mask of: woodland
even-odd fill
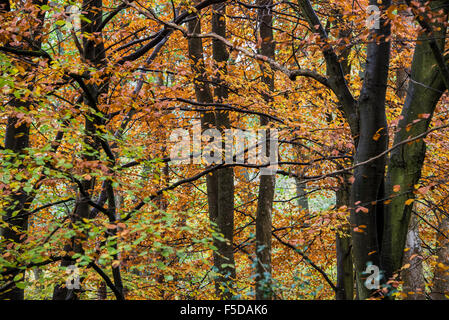
[[[449,167],[449,46],[446,42],[449,10],[448,0],[135,0],[0,0],[0,296],[0,300],[449,300]],[[183,144],[187,161],[174,161],[173,149],[179,142],[172,134],[181,130],[191,138],[200,133],[199,145],[225,146],[224,139],[200,134],[214,130],[223,136],[234,130],[263,133],[260,142],[244,144],[245,154],[253,147],[268,155],[275,148],[275,163],[240,161],[218,152],[218,161],[206,162],[197,145]],[[262,174],[266,167],[275,168],[271,174]],[[238,144],[231,139],[231,150]]]

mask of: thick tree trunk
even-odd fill
[[[404,254],[403,264],[410,264],[410,267],[405,269],[403,272],[403,291],[406,300],[425,300],[425,282],[422,263],[422,252],[421,241],[419,237],[419,224],[416,216],[412,214],[410,221],[407,235],[406,248],[407,250]],[[408,73],[405,67],[399,67],[396,73],[396,93],[399,98],[403,99],[407,93],[409,80],[408,77]],[[409,14],[405,11],[398,12],[403,16],[407,16]]]
[[[380,251],[378,231],[380,222],[378,218],[382,216],[382,202],[376,201],[383,198],[384,176],[386,158],[383,156],[364,165],[359,165],[354,171],[355,180],[351,189],[351,225],[353,244],[353,251],[357,277],[359,298],[364,299],[368,298],[373,292],[364,285],[367,276],[363,273],[370,264],[379,266],[379,255]],[[355,165],[370,159],[386,150],[388,143],[388,131],[385,110],[385,101],[390,55],[390,43],[385,40],[390,34],[390,25],[381,20],[380,29],[372,31],[373,36],[381,40],[370,42],[367,47],[367,59],[364,83],[358,103],[360,116],[360,136],[354,160]],[[385,0],[381,3],[382,11],[386,11],[392,2]],[[370,4],[379,5],[376,1],[370,1]]]
[[[414,199],[414,187],[420,179],[426,148],[422,138],[411,143],[403,144],[392,151],[390,157],[386,182],[386,195],[392,201],[385,207],[382,249],[382,268],[385,273],[385,280],[387,280],[400,270],[403,259],[403,254],[406,241],[411,213],[413,205],[406,204],[408,199]],[[437,103],[445,89],[444,83],[441,76],[434,56],[425,35],[421,35],[415,49],[411,70],[411,77],[405,102],[394,140],[394,146],[407,139],[423,133],[427,130]],[[440,48],[444,48],[444,43],[446,28],[434,32]],[[445,1],[432,1],[431,6],[441,8]],[[400,192],[392,191],[395,186],[400,186]],[[434,31],[438,26],[433,26]]]

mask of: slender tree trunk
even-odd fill
[[[419,235],[418,221],[415,215],[411,215],[410,223],[407,235],[406,246],[407,251],[404,254],[403,265],[410,264],[410,266],[404,270],[402,275],[403,281],[403,293],[406,294],[405,299],[408,300],[425,300],[425,281],[423,272],[422,257],[422,252],[421,241]]]
[[[442,216],[438,228],[439,232],[437,234],[437,263],[434,269],[433,287],[430,295],[432,300],[449,300],[449,218],[446,216]]]
[[[307,195],[307,191],[304,183],[300,183],[300,179],[296,178],[295,177],[296,192],[298,208],[299,206],[300,210],[304,210],[309,211],[309,203]]]
[[[106,282],[102,281],[101,281],[98,289],[97,290],[97,299],[100,300],[106,300],[107,296],[107,287]]]
[[[352,243],[349,220],[346,224],[345,222],[336,233],[336,245],[337,267],[337,285],[336,300],[354,300],[354,269],[352,255]],[[344,173],[341,177],[342,180],[340,184],[339,188],[336,192],[336,208],[338,209],[344,206],[349,209],[350,205],[350,184],[347,177]],[[351,47],[349,46],[341,52],[340,56],[342,71],[345,77],[350,76],[352,66],[349,60],[351,51]],[[350,28],[340,30],[339,34],[340,38],[350,38],[352,31]],[[344,19],[340,11],[337,15],[338,22],[344,25]],[[345,166],[349,167],[353,165],[353,161],[345,161]],[[357,146],[358,137],[353,137],[355,146]],[[346,152],[350,153],[351,149]]]
[[[235,266],[232,242],[234,229],[234,185],[232,168],[219,170],[207,175],[206,180],[208,200],[209,216],[211,222],[216,230],[224,235],[225,242],[214,238],[214,244],[217,249],[213,254],[214,266],[219,276],[214,280],[217,293],[222,299],[228,299],[232,297],[232,280],[235,276]],[[214,103],[212,92],[206,80],[206,72],[204,63],[202,39],[198,38],[189,38],[188,42],[189,48],[189,57],[193,60],[192,68],[195,73],[194,86],[196,98],[199,103]],[[230,128],[229,118],[227,112],[216,112],[212,111],[201,113],[201,131],[211,128],[217,128],[221,131]],[[217,4],[214,8],[212,31],[225,37],[225,20],[220,20],[220,16],[224,18],[225,7]],[[228,58],[227,50],[221,42],[213,40],[213,58],[218,63],[226,62]],[[227,89],[219,84],[214,91],[217,101],[221,102],[227,99]],[[189,33],[201,33],[200,20],[196,17],[188,22]],[[215,76],[214,81],[220,84],[220,78]],[[195,155],[202,150],[194,150]],[[227,69],[222,66],[223,71]]]
[[[81,30],[84,35],[89,35],[94,33],[102,18],[102,0],[84,0],[82,6],[82,10],[86,19],[81,21]],[[96,67],[103,66],[105,62],[104,49],[104,45],[101,36],[94,40],[90,37],[83,36],[83,49],[84,59]],[[100,123],[101,119],[89,113],[85,118],[85,129],[86,135],[84,139],[84,143],[87,147],[83,156],[83,161],[91,161],[97,158],[95,155],[89,155],[93,151],[98,150],[100,144],[98,140],[95,136],[96,128]],[[86,197],[79,191],[76,199],[75,208],[70,217],[72,225],[76,224],[83,219],[89,219],[90,206]],[[84,91],[84,103],[92,108],[96,109],[100,95],[107,91],[107,80],[103,79],[99,87],[95,84],[86,84],[87,88],[90,92],[90,96]],[[53,300],[78,300],[78,290],[67,289],[66,286],[56,285],[53,294]],[[86,235],[72,237],[65,246],[64,251],[83,254],[83,242]],[[86,194],[90,197],[94,187],[95,179],[85,179],[81,181],[81,186]],[[69,254],[62,259],[61,264],[62,267],[67,267],[76,264]],[[110,207],[115,207],[115,203],[110,203]]]
[[[193,60],[192,69],[195,74],[194,83],[195,94],[198,102],[203,103],[213,103],[213,98],[211,90],[206,79],[206,73],[203,54],[203,46],[201,38],[195,38],[193,37],[188,39],[188,45],[189,57]],[[209,218],[215,229],[218,213],[218,176],[216,170],[206,176],[206,182],[208,202]],[[203,131],[215,127],[215,113],[212,111],[201,113],[201,130]],[[201,24],[197,15],[195,18],[190,20],[188,24],[189,33],[201,33]],[[219,262],[219,253],[218,250],[213,252],[214,268],[219,271],[218,260]],[[214,237],[214,246],[218,248],[219,246],[219,240]],[[193,150],[194,156],[198,157],[201,150]],[[220,284],[219,279],[216,279],[216,289],[219,288]],[[221,291],[217,289],[217,293],[219,296]]]
[[[272,210],[275,188],[275,174],[269,175],[262,175],[260,179],[258,199],[256,215],[256,254],[257,260],[256,269],[255,298],[258,300],[267,300],[272,299],[273,294],[272,281],[271,250],[272,214]],[[275,59],[275,46],[273,37],[271,5],[273,0],[259,0],[258,5],[263,8],[258,8],[258,16],[259,36],[261,40],[261,46],[260,50],[261,54],[272,59]],[[262,81],[266,84],[269,91],[264,98],[267,103],[272,99],[270,94],[274,89],[274,74],[272,71],[262,67],[263,76]],[[270,139],[269,128],[266,128],[266,156],[269,157],[270,147]],[[269,121],[266,117],[261,117],[260,122],[261,126],[269,127]]]
[[[28,228],[28,216],[26,214],[34,198],[33,194],[27,192],[20,188],[8,198],[3,206],[4,213],[3,220],[7,220],[8,226],[0,228],[0,235],[9,243],[19,244],[27,238],[22,237],[26,232]],[[25,121],[21,122],[16,116],[9,116],[7,122],[4,141],[4,148],[12,153],[11,158],[5,163],[13,163],[20,160],[20,156],[23,155],[24,149],[29,148],[30,128],[30,124]],[[24,300],[24,290],[15,286],[0,294],[0,300],[8,299],[9,300]],[[14,109],[18,110],[21,108],[28,110],[32,102],[13,97],[9,103]],[[39,13],[36,18],[40,21],[33,33],[35,37],[41,34],[45,13]],[[0,2],[0,13],[2,13],[10,11],[10,5],[8,0]],[[39,1],[34,0],[32,4],[41,5],[47,4],[46,0]],[[35,45],[40,46],[42,41],[36,39]],[[19,170],[26,170],[26,168],[20,165]],[[19,183],[25,182],[20,179]],[[13,277],[18,273],[15,273],[11,276]],[[27,43],[23,45],[27,48]],[[6,281],[11,279],[2,279]]]
[[[349,227],[349,222],[337,233],[336,238],[337,266],[337,287],[336,300],[354,300],[354,278],[352,254],[352,246]],[[348,206],[350,194],[350,184],[345,180],[341,185],[339,189],[336,193],[336,204],[337,208],[344,206]]]
[[[220,275],[217,284],[217,291],[219,291],[222,299],[230,299],[233,295],[234,280],[236,276],[233,242],[234,226],[234,175],[233,168],[225,168],[217,171],[218,197],[218,212],[216,222],[219,232],[223,234],[225,241],[218,242],[218,253],[215,264]],[[216,4],[213,6],[212,23],[212,32],[226,38],[226,4]],[[227,70],[226,64],[228,60],[229,56],[226,46],[220,40],[214,39],[212,41],[213,57],[218,69],[225,74]],[[214,80],[217,84],[214,88],[214,93],[217,102],[224,103],[228,97],[228,89],[218,73],[214,75]],[[216,127],[222,134],[224,138],[224,129],[231,129],[228,111],[216,111]],[[221,150],[225,150],[224,143]]]

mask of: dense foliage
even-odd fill
[[[399,299],[449,299],[448,132],[447,86],[449,79],[446,53],[447,1],[380,1],[164,0],[1,1],[0,6],[0,137],[4,141],[0,147],[0,298],[5,299],[336,299],[394,298]],[[169,157],[174,146],[173,131],[184,128],[191,138],[209,128],[254,131],[271,128],[278,130],[278,166],[275,176],[260,175],[264,163],[176,163]],[[379,265],[382,277],[378,288],[365,287],[366,267]],[[380,13],[378,29],[367,25],[367,6],[376,5]],[[81,284],[72,288],[72,280]]]

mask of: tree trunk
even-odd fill
[[[269,300],[273,297],[271,266],[271,248],[272,216],[272,210],[275,188],[275,174],[263,175],[260,178],[258,199],[256,215],[256,255],[257,259],[255,284],[256,288],[255,293],[256,300]],[[261,40],[261,54],[272,59],[275,59],[275,46],[273,36],[271,6],[273,0],[259,0],[258,5],[263,8],[258,8],[258,14],[259,36]],[[267,103],[271,100],[270,92],[274,91],[274,74],[272,71],[262,67],[262,71],[263,75],[262,80],[267,86],[269,91],[264,98]],[[270,141],[269,128],[266,129],[266,156],[269,156],[270,146],[269,148]],[[265,117],[261,117],[260,122],[261,126],[269,127],[269,120]]]
[[[307,195],[307,191],[304,183],[300,183],[300,179],[296,178],[295,179],[296,189],[297,203],[300,210],[304,210],[309,211],[309,203]]]
[[[405,299],[408,300],[425,300],[425,281],[423,272],[422,257],[422,252],[421,241],[419,235],[418,221],[415,215],[411,215],[410,223],[407,235],[406,246],[407,251],[404,254],[403,265],[410,264],[410,266],[403,271],[403,293],[406,294]]]
[[[411,213],[413,206],[405,203],[409,199],[414,199],[414,187],[420,179],[422,166],[424,161],[426,148],[423,138],[408,144],[403,144],[392,151],[390,156],[386,181],[386,195],[392,201],[385,207],[382,249],[382,268],[385,273],[384,281],[390,278],[401,269]],[[440,74],[434,55],[424,34],[419,36],[415,49],[411,70],[411,77],[405,102],[394,140],[394,146],[409,138],[414,137],[427,131],[435,108],[445,88],[444,82]],[[446,28],[439,28],[442,30],[433,32],[440,48],[444,48]],[[439,9],[446,1],[432,1],[431,6]],[[392,191],[395,186],[400,186],[400,192]],[[436,30],[437,25],[433,25],[433,29]],[[414,123],[415,119],[419,121]]]
[[[219,276],[216,287],[222,299],[231,299],[233,295],[234,280],[236,276],[233,242],[234,226],[234,175],[233,168],[225,168],[217,171],[218,197],[218,210],[216,220],[218,231],[223,234],[225,241],[218,242],[218,253],[215,265],[218,269]],[[216,4],[213,6],[212,25],[212,32],[226,38],[226,4]],[[220,40],[214,39],[212,41],[213,57],[218,69],[223,73],[227,72],[226,64],[229,56],[226,46]],[[228,97],[228,91],[226,86],[218,73],[214,76],[214,80],[217,84],[214,88],[214,93],[217,102],[224,103]],[[224,138],[224,129],[231,129],[228,111],[216,111],[216,127],[222,134]],[[224,140],[222,150],[225,150]]]
[[[0,234],[7,242],[17,244],[23,242],[26,238],[22,237],[26,232],[28,228],[28,217],[27,212],[34,198],[33,192],[29,193],[20,188],[6,200],[2,210],[4,210],[3,219],[8,221],[8,226],[0,228]],[[11,158],[4,163],[14,163],[16,160],[21,161],[19,157],[24,154],[24,149],[29,148],[30,126],[28,122],[24,121],[20,123],[18,118],[14,116],[9,116],[7,122],[4,141],[4,148],[12,153]],[[0,294],[0,300],[24,300],[24,289],[19,288],[15,286]],[[31,102],[14,97],[9,104],[16,110],[22,109],[29,110]],[[36,36],[40,34],[42,29],[45,13],[40,12],[36,18],[40,21],[34,33]],[[0,4],[0,13],[10,11],[10,6],[9,1],[2,1]],[[41,5],[45,5],[47,1],[42,1],[34,0],[32,4]],[[40,47],[40,39],[35,43]],[[27,170],[22,165],[18,169]],[[24,181],[20,179],[19,183],[22,184]],[[15,273],[11,276],[13,277],[19,273]],[[28,47],[27,43],[22,46]]]
[[[219,275],[215,280],[215,284],[217,295],[224,299],[230,299],[232,295],[232,281],[235,277],[235,267],[233,247],[234,219],[234,192],[233,169],[227,168],[212,172],[206,176],[209,216],[210,220],[217,232],[222,233],[226,242],[214,238],[214,245],[218,249],[213,253],[214,267]],[[204,63],[202,39],[198,38],[189,38],[188,43],[189,57],[193,60],[192,68],[195,73],[194,84],[195,93],[197,101],[203,103],[213,103],[213,96],[210,88],[206,80],[206,72]],[[201,131],[211,128],[216,128],[222,131],[231,127],[227,112],[216,112],[212,111],[201,113]],[[225,20],[220,20],[225,11],[224,5],[215,5],[212,24],[212,31],[225,37],[226,29]],[[213,40],[213,58],[218,63],[227,61],[228,57],[226,47],[219,41]],[[221,85],[219,76],[213,78],[219,85],[215,88],[214,93],[218,102],[222,102],[227,99],[227,89]],[[197,16],[188,22],[189,33],[201,33],[200,21]],[[194,150],[195,155],[202,150]],[[223,66],[222,71],[227,70]]]
[[[379,257],[380,251],[378,230],[381,230],[381,222],[383,202],[376,201],[383,198],[384,177],[386,157],[385,156],[355,168],[354,173],[355,180],[351,189],[351,230],[353,242],[353,251],[360,299],[366,299],[372,294],[373,290],[368,289],[364,284],[367,277],[364,273],[369,265],[379,266]],[[385,102],[390,54],[390,42],[384,41],[390,34],[390,25],[382,19],[379,29],[370,32],[381,41],[371,41],[367,47],[367,59],[364,82],[358,104],[360,119],[360,136],[354,160],[355,164],[366,161],[385,151],[388,145],[388,132],[385,109]],[[391,0],[383,0],[382,5],[382,11],[386,11],[391,4]],[[370,4],[378,5],[377,1],[370,1]]]
[[[102,0],[84,0],[82,6],[82,10],[86,19],[81,21],[81,30],[84,35],[89,35],[95,32],[98,25],[101,21],[103,12],[102,9]],[[85,115],[85,129],[86,135],[84,139],[84,143],[87,147],[82,157],[84,161],[91,161],[96,159],[96,155],[90,155],[94,150],[98,150],[100,144],[95,135],[98,125],[101,125],[100,119],[92,114]],[[105,64],[104,45],[101,37],[97,37],[93,40],[91,37],[83,36],[83,49],[84,59],[95,67],[98,67]],[[86,197],[79,191],[76,199],[75,208],[70,217],[71,225],[76,224],[83,219],[89,219],[90,206]],[[102,83],[98,86],[95,84],[86,84],[87,88],[90,92],[90,96],[84,91],[84,103],[96,110],[99,97],[102,93],[107,92],[107,80],[103,79]],[[79,299],[78,294],[79,290],[74,290],[66,288],[65,286],[58,285],[54,287],[53,300],[75,300]],[[70,253],[83,253],[83,242],[86,236],[82,235],[73,237],[65,246],[64,251]],[[90,197],[94,187],[95,179],[86,179],[81,181],[81,186],[86,194]],[[75,262],[68,253],[61,262],[61,267],[67,267],[75,264]],[[114,202],[108,205],[114,207]]]
[[[434,270],[434,274],[432,291],[430,295],[432,300],[449,300],[449,218],[446,216],[442,216],[438,228],[439,231],[437,235],[437,263]]]
[[[349,228],[349,224],[340,229],[336,236],[337,269],[337,287],[336,300],[354,300],[354,277],[352,255],[352,246]],[[341,185],[339,189],[336,193],[336,203],[337,209],[343,206],[349,206],[350,187],[346,179]]]

